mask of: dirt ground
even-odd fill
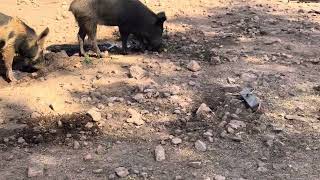
[[[46,61],[41,64],[39,70],[35,72],[16,63],[15,76],[20,80],[15,84],[9,84],[0,76],[0,180],[37,179],[63,180],[128,179],[180,179],[201,180],[302,179],[315,180],[320,179],[320,50],[320,3],[278,0],[156,0],[143,2],[155,12],[165,11],[168,19],[165,25],[164,41],[167,48],[162,53],[140,52],[133,51],[124,56],[111,49],[107,58],[100,59],[79,57],[76,36],[78,29],[72,14],[68,10],[70,0],[3,0],[0,4],[1,12],[19,17],[39,33],[46,27],[50,27],[50,34],[46,43],[48,50]],[[99,27],[98,36],[101,49],[108,49],[111,44],[121,48],[115,27]],[[253,94],[259,98],[261,107],[256,111],[250,110],[238,94],[244,87],[254,88]],[[197,62],[202,69],[191,71],[187,66],[192,61]],[[212,110],[200,112],[199,108],[203,102]],[[159,145],[165,150],[165,158],[160,156]]]

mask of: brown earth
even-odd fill
[[[258,179],[320,179],[320,142],[319,138],[320,126],[320,41],[320,4],[315,2],[268,0],[243,1],[239,0],[209,0],[143,1],[155,12],[165,10],[167,17],[165,37],[166,51],[159,54],[148,52],[142,53],[133,51],[124,57],[116,51],[109,51],[110,57],[101,59],[77,57],[76,33],[78,29],[72,14],[67,11],[71,1],[49,0],[2,0],[0,8],[3,13],[20,18],[40,33],[47,25],[51,31],[46,44],[49,52],[45,62],[39,65],[40,70],[34,73],[29,69],[23,68],[14,72],[20,81],[15,84],[9,84],[0,77],[0,179],[8,180],[15,179],[122,179],[115,174],[115,168],[125,167],[130,172],[123,179]],[[117,28],[100,26],[98,35],[102,49],[106,49],[110,44],[120,46],[117,34]],[[239,96],[239,92],[245,87],[254,87],[254,94],[261,100],[261,107],[256,111],[251,110]],[[154,155],[155,147],[160,144],[165,150],[166,159],[160,162],[156,161]],[[140,78],[129,78],[130,70],[141,66],[145,74]],[[212,111],[200,116],[195,112],[202,103],[207,104]],[[101,120],[94,121],[86,112],[93,107],[101,115]],[[193,72],[186,67],[192,59],[201,65],[201,70]],[[199,139],[207,146],[205,152],[194,146]],[[28,170],[38,170],[37,176],[28,178]],[[175,144],[178,137],[183,141],[179,144]]]

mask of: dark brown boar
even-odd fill
[[[45,39],[49,32],[49,30],[47,27],[38,37],[35,31],[19,19],[14,17],[11,17],[0,12],[0,53],[6,69],[6,77],[10,82],[16,81],[12,71],[12,65],[15,54],[17,54],[25,58],[30,58],[28,59],[36,60],[43,55],[43,48]]]
[[[101,53],[97,44],[96,35],[97,29],[97,25],[118,26],[121,36],[123,53],[127,54],[127,44],[128,36],[131,34],[135,35],[139,40],[144,45],[150,50],[159,50],[162,44],[163,23],[167,20],[164,11],[156,14],[138,0],[74,0],[71,4],[69,9],[74,15],[79,26],[78,39],[80,47],[80,54],[84,55],[85,53],[83,45],[87,34],[90,41],[91,40],[93,48],[98,57],[101,57]]]

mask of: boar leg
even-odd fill
[[[80,56],[84,56],[86,54],[84,48],[84,40],[86,36],[86,32],[83,27],[80,26],[78,34],[78,38],[80,49]]]
[[[129,35],[128,31],[123,30],[120,26],[119,29],[122,43],[122,52],[125,56],[127,53],[127,42]]]
[[[10,46],[11,47],[8,47],[4,49],[2,54],[3,56],[4,63],[6,70],[6,75],[7,79],[11,82],[13,82],[17,81],[13,74],[12,68],[13,60],[15,52],[14,48]]]
[[[89,40],[91,41],[92,45],[94,51],[98,57],[99,58],[103,57],[102,56],[101,52],[98,46],[96,37],[97,29],[97,23],[91,22],[86,24],[86,28],[88,35]]]

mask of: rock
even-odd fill
[[[98,73],[96,76],[97,81],[98,80],[102,78],[103,77],[101,73]]]
[[[228,77],[227,80],[229,84],[233,84],[237,81],[233,78]]]
[[[197,111],[196,112],[197,117],[202,118],[200,117],[206,116],[213,111],[204,103],[202,103],[199,107]]]
[[[121,177],[125,177],[129,175],[129,173],[128,169],[127,169],[124,167],[119,167],[115,169],[115,172],[117,176]]]
[[[140,126],[144,124],[145,123],[142,119],[141,114],[136,111],[136,110],[130,108],[126,111],[129,113],[130,116],[131,117],[126,120],[127,123],[131,123],[135,125]]]
[[[195,147],[198,151],[202,151],[203,152],[207,150],[207,145],[203,142],[201,140],[197,140],[195,143]]]
[[[201,70],[201,66],[195,61],[193,60],[189,62],[187,66],[187,70],[188,69],[191,71],[196,72],[200,70]]]
[[[73,149],[74,148],[75,149],[79,149],[80,147],[80,143],[78,141],[74,141]]]
[[[116,177],[117,176],[113,173],[114,174],[110,174],[108,177],[109,180],[115,179]]]
[[[202,162],[200,161],[191,161],[193,162],[189,162],[188,165],[188,166],[199,169],[202,168]]]
[[[44,167],[42,166],[36,165],[38,166],[34,166],[28,167],[28,169],[27,174],[29,178],[38,177],[43,176],[44,174]]]
[[[203,135],[207,137],[212,137],[213,136],[212,129],[211,131],[209,130],[207,131],[203,134]]]
[[[99,174],[103,173],[103,169],[96,169],[92,171],[94,174]]]
[[[215,175],[214,178],[214,180],[225,180],[226,178],[224,176],[220,175]]]
[[[90,154],[86,154],[84,157],[85,162],[86,161],[89,161],[93,159],[92,155]]]
[[[87,110],[87,114],[92,118],[92,120],[97,122],[101,120],[102,118],[101,117],[101,113],[97,110],[99,109],[93,108],[91,108],[88,112]]]
[[[145,75],[145,70],[144,70],[139,66],[138,66],[134,65],[136,66],[131,66],[129,69],[129,77],[131,78],[140,79],[144,77]]]
[[[182,143],[182,139],[177,137],[176,137],[171,140],[174,145],[177,145]]]
[[[144,100],[144,95],[141,93],[139,93],[133,96],[133,98],[134,100],[140,103],[142,103]]]
[[[91,122],[88,122],[85,126],[85,128],[90,129],[95,125]]]
[[[195,86],[196,84],[197,83],[193,81],[189,81],[188,85],[189,84],[191,86]]]
[[[97,106],[97,108],[101,110],[105,108],[106,107],[102,104],[100,102]]]
[[[165,160],[165,152],[164,148],[160,145],[158,145],[157,147],[156,145],[155,152],[155,160],[159,162]]]
[[[95,152],[97,153],[95,154],[103,154],[104,150],[103,146],[102,145],[98,145],[98,146]]]
[[[244,128],[246,127],[246,125],[243,121],[235,120],[231,120],[229,124],[228,124],[231,128],[235,129]]]
[[[183,180],[183,177],[179,175],[175,177],[175,180]]]
[[[221,62],[221,58],[218,56],[212,56],[210,60],[210,63],[214,65],[220,64]]]
[[[23,137],[19,137],[18,139],[18,143],[21,144],[25,143],[25,139]]]

